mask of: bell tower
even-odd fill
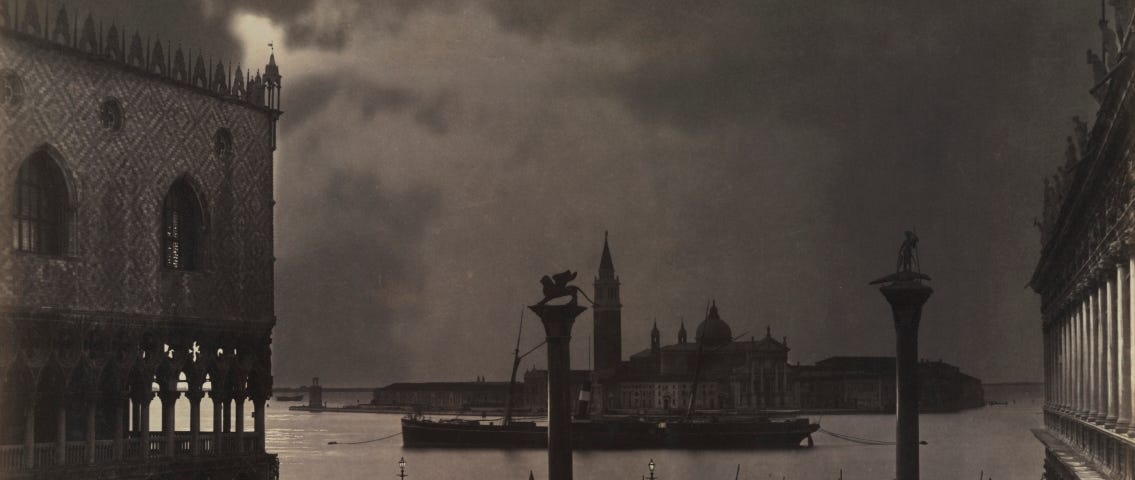
[[[660,333],[657,327],[657,323],[655,321],[651,331],[650,348],[652,353],[658,353],[660,350]]]
[[[619,292],[620,286],[619,280],[615,273],[606,232],[605,232],[603,249],[599,267],[599,271],[594,283],[593,332],[593,350],[596,372],[613,371],[618,365],[621,360],[621,305]]]

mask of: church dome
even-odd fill
[[[708,346],[715,346],[727,344],[732,341],[732,333],[731,329],[719,316],[718,311],[714,302],[705,320],[698,325],[695,338],[698,343],[703,343]]]

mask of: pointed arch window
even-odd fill
[[[200,240],[202,229],[202,212],[200,200],[196,190],[184,176],[172,185],[165,198],[163,205],[163,241],[164,263],[167,268],[190,271],[198,269],[200,263]]]
[[[45,152],[40,151],[25,161],[17,175],[15,211],[15,224],[13,229],[14,245],[17,250],[27,252],[52,255],[63,255],[68,249],[68,227],[67,216],[68,194],[63,172],[53,159]]]

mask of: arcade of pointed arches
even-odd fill
[[[16,307],[11,314],[0,316],[0,472],[31,469],[140,462],[174,461],[181,458],[224,458],[264,452],[264,409],[271,392],[270,326],[232,326],[215,322],[171,317],[123,318],[129,315],[53,312]],[[49,256],[74,255],[75,192],[60,154],[46,144],[24,159],[16,176],[13,221],[13,248],[18,251]],[[205,215],[203,198],[187,174],[174,181],[162,199],[163,259],[166,268],[181,270],[198,269]],[[208,395],[212,408],[212,423],[202,428],[201,402]],[[178,401],[189,401],[189,422],[176,420]],[[161,419],[150,420],[150,407],[155,395],[160,401]],[[253,427],[245,431],[245,404],[251,402]],[[188,423],[190,429],[178,432],[176,425]]]

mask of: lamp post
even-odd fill
[[[403,479],[408,475],[405,472],[406,460],[405,462],[404,457],[401,457],[398,463],[400,471],[398,475],[397,476],[402,479]]]
[[[655,464],[651,458],[648,464],[648,467],[650,475],[647,480],[657,480],[657,476],[656,478],[654,474],[655,468]]]

